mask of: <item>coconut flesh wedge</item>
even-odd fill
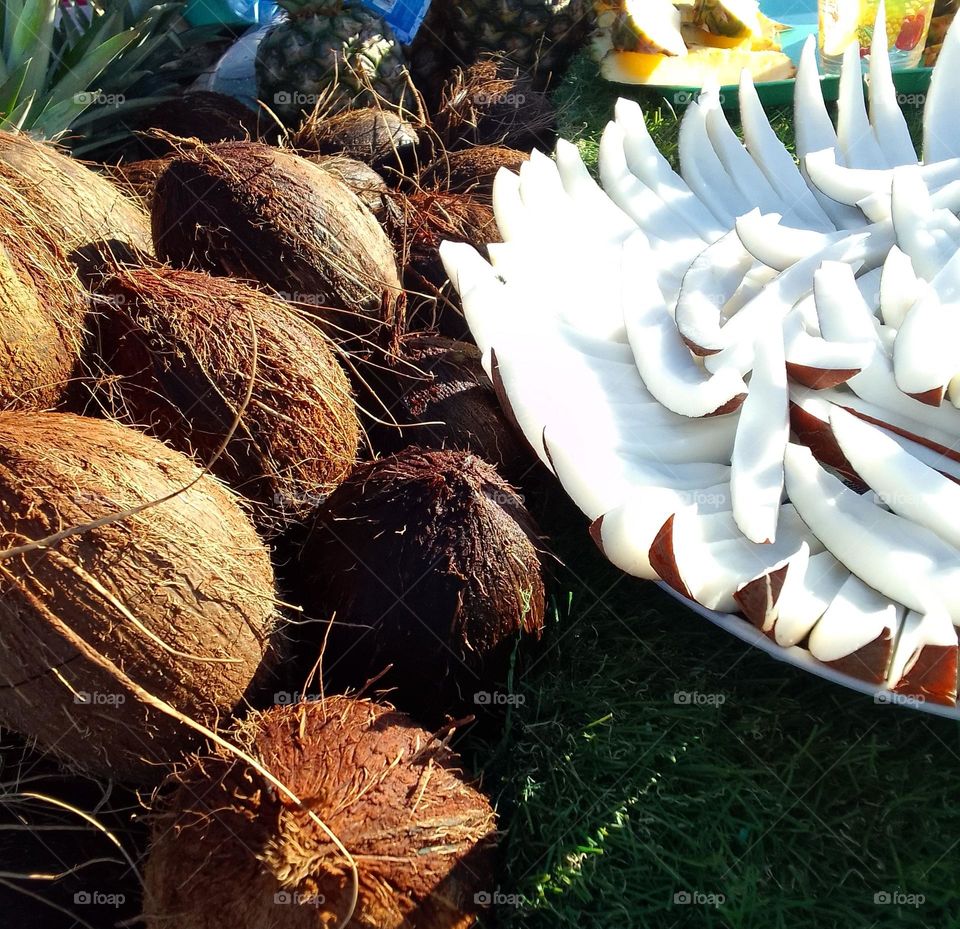
[[[958,663],[958,633],[947,614],[938,609],[924,615],[914,611],[907,612],[891,661],[887,682],[890,689],[899,694],[951,706],[956,704]]]
[[[900,327],[906,314],[920,296],[922,291],[921,283],[914,272],[911,259],[895,244],[890,250],[883,265],[880,287],[880,312],[884,323],[896,329]]]
[[[746,538],[757,544],[775,541],[783,486],[783,453],[789,438],[788,396],[782,330],[775,319],[761,327],[755,343],[755,361],[748,394],[741,407],[732,457],[731,487],[734,519]]]
[[[762,215],[758,209],[736,218],[736,231],[744,247],[755,259],[777,271],[783,271],[810,255],[821,251],[833,244],[846,238],[846,232],[823,233],[781,224],[781,215],[774,213]]]
[[[741,404],[747,392],[746,384],[736,372],[728,370],[712,376],[699,367],[687,348],[654,281],[646,270],[647,246],[640,239],[632,239],[623,245],[622,304],[627,334],[641,378],[652,395],[669,409],[684,416],[699,417],[731,412]]]
[[[821,468],[808,448],[789,444],[785,456],[785,473],[787,493],[803,520],[830,551],[867,585],[894,601],[920,611],[940,605],[947,610],[955,624],[960,620],[960,553],[929,530],[882,508],[868,498],[860,496]]]
[[[936,407],[942,402],[947,384],[957,369],[956,355],[951,336],[956,328],[953,316],[942,304],[935,290],[926,286],[922,295],[907,312],[896,334],[893,355],[894,374],[899,389],[920,402]]]
[[[905,613],[904,608],[888,599],[867,585],[855,575],[851,575],[845,582],[810,634],[808,646],[811,653],[816,659],[841,672],[872,683],[880,683],[885,680],[892,654],[894,641]]]
[[[851,574],[847,568],[828,551],[822,551],[810,556],[805,563],[795,558],[790,564],[777,605],[777,613],[770,632],[777,644],[786,647],[794,646],[805,640]]]
[[[853,168],[870,169],[885,169],[891,166],[883,155],[867,116],[864,94],[859,42],[854,40],[846,50],[843,57],[839,86],[837,132],[838,141],[845,163]]]
[[[902,110],[898,102],[887,47],[886,17],[884,0],[879,1],[872,41],[869,68],[869,87],[870,121],[875,138],[887,163],[892,167],[918,163],[918,158]]]
[[[902,167],[895,170],[891,190],[891,214],[897,242],[903,251],[910,257],[918,277],[931,282],[960,247],[960,220],[947,210],[936,210],[932,208],[931,199],[918,167]]]
[[[923,159],[927,164],[960,156],[960,102],[956,89],[956,76],[960,71],[960,29],[950,27],[944,40],[937,64],[932,76],[924,107],[923,132]]]
[[[783,325],[783,332],[786,370],[791,379],[805,386],[816,389],[838,386],[857,374],[870,359],[873,352],[872,344],[859,342],[830,342],[818,336],[811,335],[806,329],[801,312],[796,308],[786,316]]]

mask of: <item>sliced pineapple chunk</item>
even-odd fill
[[[687,49],[680,29],[681,21],[680,12],[670,0],[625,0],[610,25],[611,40],[615,48],[632,52],[659,53],[675,56],[684,56]]]
[[[789,58],[780,52],[729,49],[695,48],[682,58],[666,55],[611,51],[602,58],[600,69],[603,77],[613,82],[627,84],[648,84],[693,87],[699,87],[713,79],[722,85],[738,85],[742,70],[747,69],[756,83],[792,78],[795,74],[795,67]]]

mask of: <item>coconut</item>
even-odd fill
[[[381,223],[385,219],[386,213],[388,188],[382,176],[367,164],[345,155],[310,155],[306,157],[340,180],[354,192]]]
[[[489,464],[464,451],[411,449],[359,467],[322,506],[300,555],[300,572],[309,581],[304,607],[317,622],[308,626],[319,653],[325,636],[332,633],[324,655],[325,671],[363,683],[392,665],[382,684],[397,687],[397,705],[432,716],[505,679],[512,650],[522,632],[539,638],[545,618],[544,587],[537,545],[538,532],[519,495]],[[337,623],[328,630],[331,616]]]
[[[445,88],[440,108],[434,118],[434,128],[447,149],[453,150],[476,145],[500,145],[522,150],[538,147],[547,150],[552,149],[556,134],[556,111],[546,94],[537,90],[529,76],[501,56],[485,56],[465,69],[457,69]]]
[[[409,195],[398,193],[392,196],[385,226],[400,257],[404,285],[409,293],[410,303],[409,318],[417,320],[423,328],[435,328],[452,337],[461,338],[467,333],[467,328],[459,309],[446,298],[448,279],[438,250],[444,241],[465,242],[482,249],[486,244],[502,241],[492,207],[466,195],[413,190]]]
[[[0,722],[36,740],[39,746],[91,773],[144,785],[157,781],[168,762],[181,758],[194,744],[193,730],[155,705],[154,697],[209,728],[234,711],[261,681],[272,659],[269,642],[275,623],[273,576],[268,553],[232,494],[187,459],[154,439],[117,424],[62,413],[2,413],[0,417],[0,621],[4,647],[0,651]],[[165,498],[186,487],[168,500],[117,521],[126,510]],[[115,519],[90,530],[68,531],[108,517]],[[28,543],[59,536],[38,548]]]
[[[400,286],[392,245],[374,217],[346,185],[316,165],[293,154],[256,143],[233,142],[192,148],[175,158],[156,186],[153,209],[153,235],[159,257],[181,267],[196,265],[215,274],[251,279],[266,284],[291,300],[316,307],[318,319],[332,335],[348,331],[365,338],[382,334],[392,324]]]
[[[476,899],[493,886],[496,820],[488,799],[463,778],[456,755],[405,715],[381,704],[344,697],[331,697],[323,701],[276,708],[249,722],[240,736],[249,753],[303,801],[300,807],[280,795],[253,767],[223,750],[197,760],[172,779],[173,790],[153,822],[153,840],[145,871],[145,920],[147,929],[164,929],[174,923],[180,929],[263,929],[325,929],[343,925],[355,929],[466,929],[474,923],[479,908]],[[359,892],[352,907],[353,865],[317,822],[324,822],[355,861]]]
[[[140,142],[146,157],[155,158],[176,154],[177,146],[168,136],[199,140],[206,143],[214,143],[224,141],[275,140],[281,129],[264,111],[255,111],[233,97],[210,91],[197,91],[167,100],[143,112],[137,121],[137,128],[141,131]]]
[[[534,463],[528,448],[520,441],[502,414],[495,391],[481,364],[481,354],[475,345],[421,332],[405,337],[390,365],[380,378],[380,405],[386,408],[397,423],[396,427],[378,427],[376,434],[380,448],[394,450],[410,444],[434,448],[452,448],[470,452],[495,465],[500,473],[518,481],[527,474]]]
[[[529,158],[526,153],[502,146],[478,146],[460,151],[446,152],[429,164],[422,173],[419,180],[422,188],[453,193],[467,194],[487,204],[491,204],[494,178],[502,167],[516,173]]]
[[[264,530],[309,513],[351,470],[358,450],[359,428],[348,381],[323,334],[284,302],[233,280],[164,267],[110,270],[92,281],[102,311],[95,316],[97,397],[112,418],[144,427],[173,447],[208,462],[226,439],[236,416],[242,410],[241,422],[225,452],[211,467],[214,474],[256,504],[257,525]],[[244,401],[253,381],[249,403]]]
[[[0,191],[3,195],[0,205],[0,409],[41,410],[57,404],[64,398],[74,374],[82,344],[84,320],[88,306],[87,297],[73,268],[44,224],[44,218],[33,212],[30,204],[14,190],[7,188],[0,177]]]
[[[367,164],[388,178],[412,169],[416,165],[417,149],[420,141],[416,128],[393,111],[373,108],[361,108],[324,116],[315,113],[307,117],[290,139],[293,148],[303,154],[343,154]]]
[[[137,200],[147,209],[151,207],[154,190],[157,182],[172,160],[171,156],[120,163],[116,165],[105,166],[106,173],[120,189]]]
[[[35,141],[26,134],[0,132],[0,182],[11,187],[28,199],[64,252],[69,253],[94,241],[114,239],[147,252],[152,252],[149,217],[139,204],[124,195],[110,180],[47,144]]]

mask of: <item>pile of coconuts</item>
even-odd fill
[[[55,809],[71,808],[96,785],[115,794],[133,828],[123,832],[123,855],[144,862],[142,888],[130,868],[105,882],[150,929],[237,926],[466,929],[497,882],[496,808],[452,746],[476,721],[497,728],[503,717],[483,695],[506,691],[543,634],[547,608],[546,543],[523,496],[543,476],[530,449],[504,416],[439,262],[439,245],[449,238],[482,247],[498,240],[490,193],[498,169],[518,169],[532,144],[549,145],[554,122],[550,102],[509,62],[491,58],[452,72],[425,96],[436,104],[415,114],[370,108],[306,116],[281,134],[270,120],[209,95],[160,106],[143,116],[143,136],[120,163],[89,166],[26,136],[0,132],[0,636],[0,723],[57,773],[49,789]],[[89,843],[63,844],[64,873],[81,874]],[[512,88],[531,103],[519,113],[502,113],[493,102]],[[44,898],[24,895],[25,923],[43,921]]]

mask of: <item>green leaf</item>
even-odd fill
[[[137,36],[136,30],[131,29],[112,37],[84,57],[84,59],[66,74],[49,93],[46,107],[54,107],[78,95],[92,97],[83,108],[92,104],[94,95],[88,90],[107,65],[123,51]]]
[[[32,94],[18,102],[16,107],[0,124],[6,131],[21,130],[28,121],[28,117],[31,116],[35,96]]]
[[[57,4],[56,0],[27,0],[23,16],[16,24],[12,45],[12,54],[7,61],[20,61],[28,56],[32,58],[24,83],[24,93],[41,95],[45,87],[51,58],[55,16]]]
[[[9,75],[0,87],[0,114],[4,118],[14,110],[20,98],[30,59],[19,66],[13,73]]]
[[[73,121],[91,105],[93,95],[80,94],[74,97],[70,97],[53,106],[48,105],[37,117],[31,120],[31,131],[36,134],[48,139],[52,139],[68,130]]]

